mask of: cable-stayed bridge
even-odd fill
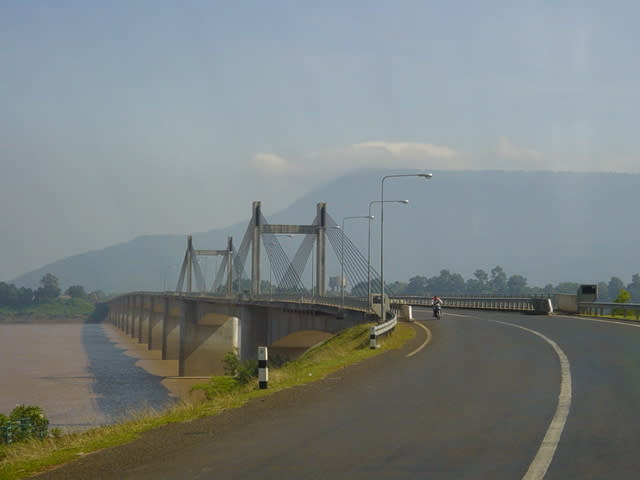
[[[224,250],[197,249],[189,236],[176,289],[172,292],[132,292],[110,300],[109,320],[151,349],[161,349],[163,359],[179,359],[178,375],[189,376],[222,374],[222,358],[230,351],[237,351],[242,359],[255,358],[258,346],[266,345],[284,352],[299,352],[346,328],[360,323],[385,321],[406,305],[427,303],[425,298],[398,298],[388,302],[386,294],[382,294],[380,275],[371,265],[369,252],[362,254],[328,212],[325,203],[317,204],[315,216],[309,224],[270,224],[261,212],[261,202],[253,202],[252,216],[238,249],[230,237]],[[463,308],[486,308],[525,311],[540,309],[540,302],[526,298],[510,299],[444,298],[448,305]],[[209,255],[222,258],[214,277],[208,284],[200,261]],[[302,236],[302,240],[291,258],[279,239],[283,236]],[[328,246],[334,254],[340,267],[340,275],[331,277],[327,286]],[[303,273],[311,267],[310,283],[303,282]],[[268,266],[267,280],[262,277],[263,266]]]

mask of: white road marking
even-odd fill
[[[613,324],[633,327],[640,328],[640,324],[625,322],[613,320],[601,319],[586,317],[573,316],[563,315],[554,315],[554,317],[564,318],[569,319],[575,319],[579,320],[595,322],[607,324]]]
[[[420,346],[410,353],[406,355],[406,357],[410,357],[417,353],[425,347],[430,341],[432,337],[432,335],[429,329],[425,326],[417,322],[413,323],[426,331],[427,337],[426,339]]]
[[[522,329],[540,337],[552,346],[559,358],[561,369],[561,382],[557,408],[554,416],[548,428],[544,438],[527,472],[521,480],[542,480],[545,476],[556,450],[562,434],[570,410],[572,394],[572,384],[569,360],[561,348],[555,342],[544,335],[534,330],[518,325],[506,322],[490,320],[494,322]]]

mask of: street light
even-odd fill
[[[409,200],[385,200],[384,202],[380,201],[373,201],[369,202],[369,217],[368,244],[367,267],[367,283],[368,287],[367,294],[369,308],[371,309],[371,244],[371,219],[373,219],[373,216],[371,216],[371,209],[373,204],[380,203],[396,203],[409,204]]]
[[[381,291],[381,295],[380,299],[381,305],[381,318],[384,322],[386,319],[386,313],[384,301],[384,182],[387,178],[408,177],[421,177],[427,179],[432,178],[432,173],[424,173],[422,174],[400,174],[383,176],[381,180],[381,197],[380,201],[381,205],[381,242],[380,263]]]
[[[341,275],[340,279],[341,287],[341,303],[344,308],[344,300],[345,296],[344,289],[345,285],[344,276],[344,244],[345,228],[344,226],[345,220],[354,219],[368,219],[370,223],[370,220],[374,218],[370,215],[366,216],[352,216],[344,217],[342,221],[341,236]]]

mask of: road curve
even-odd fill
[[[572,393],[566,419],[557,433],[558,442],[540,479],[636,479],[640,468],[640,457],[634,452],[639,443],[640,422],[634,414],[640,402],[640,346],[640,329],[630,326],[603,323],[568,317],[539,317],[505,313],[449,311],[440,322],[429,319],[426,310],[417,310],[418,320],[433,333],[429,345],[415,352],[425,339],[425,332],[417,327],[417,337],[404,351],[390,352],[311,385],[282,392],[219,416],[156,430],[129,445],[99,452],[42,475],[38,479],[277,479],[288,478],[321,479],[524,479],[558,415],[563,367],[556,347],[565,354],[570,368]]]

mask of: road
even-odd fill
[[[132,444],[97,453],[37,478],[42,479],[267,479],[494,479],[636,479],[640,470],[640,420],[636,414],[640,401],[640,327],[559,316],[544,317],[505,313],[446,310],[442,321],[431,320],[426,310],[416,309],[417,337],[405,350],[388,353],[308,386],[279,393],[217,417],[159,430]],[[408,357],[427,338],[424,326],[430,329],[431,339],[425,347]]]

